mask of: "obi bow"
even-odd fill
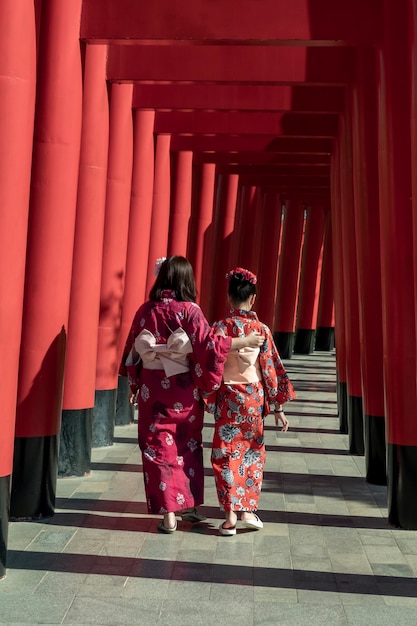
[[[261,373],[257,360],[260,352],[259,348],[252,348],[248,347],[234,351],[230,351],[224,366],[223,380],[225,384],[233,385],[234,384],[244,384],[258,382],[261,378]]]
[[[135,338],[135,349],[141,358],[145,369],[163,369],[167,377],[189,371],[189,364],[187,355],[192,353],[192,346],[189,337],[182,328],[179,328],[171,334],[165,344],[157,344],[154,336],[149,330],[144,330]]]

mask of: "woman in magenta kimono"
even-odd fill
[[[225,364],[222,383],[219,389],[208,402],[208,409],[215,414],[215,430],[211,457],[220,507],[225,511],[225,520],[219,527],[220,535],[236,535],[237,512],[240,512],[242,524],[248,528],[256,530],[262,528],[263,524],[256,513],[261,490],[265,457],[264,432],[263,418],[270,413],[270,404],[274,405],[275,423],[282,426],[283,432],[289,428],[282,406],[285,402],[296,397],[278,353],[269,328],[258,320],[256,313],[252,309],[256,296],[256,276],[251,272],[242,268],[236,268],[225,275],[229,280],[228,296],[231,309],[229,316],[213,325],[216,334],[225,337],[242,337],[256,330],[265,336],[265,343],[259,348],[231,349]]]
[[[197,522],[205,519],[195,508],[203,502],[203,457],[202,450],[203,402],[200,393],[216,390],[221,382],[224,363],[231,346],[238,347],[261,345],[263,338],[258,334],[251,334],[242,344],[242,338],[232,341],[230,337],[216,337],[195,300],[196,290],[192,267],[184,257],[173,256],[163,261],[148,300],[137,310],[125,347],[120,374],[128,375],[131,391],[138,405],[138,440],[142,455],[145,489],[149,513],[163,514],[163,519],[158,526],[158,531],[172,533],[177,529],[176,512],[186,521]]]

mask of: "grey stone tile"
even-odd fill
[[[170,580],[165,595],[166,599],[186,598],[188,597],[194,600],[198,599],[207,601],[210,600],[211,588],[211,582],[202,582],[183,580]]]
[[[160,601],[167,596],[171,583],[178,582],[182,584],[187,584],[180,581],[170,581],[169,578],[161,579],[139,577],[137,578],[129,578],[119,590],[119,596],[123,598],[143,598],[150,599],[155,598]]]
[[[68,611],[62,624],[84,624],[85,617],[88,616],[89,623],[94,624],[100,624],[104,626],[114,625],[139,626],[149,626],[149,624],[156,624],[159,616],[161,602],[153,598],[149,599],[135,598],[76,597]]]
[[[370,622],[379,626],[390,626],[394,624],[397,626],[410,626],[416,623],[416,614],[415,609],[409,608],[382,606],[373,605],[371,606],[354,606],[344,605],[348,626],[369,626]]]
[[[47,596],[47,600],[43,594],[27,594],[21,589],[14,594],[6,594],[1,596],[1,617],[2,623],[10,625],[16,622],[35,624],[51,624],[55,623],[60,624],[63,620],[69,609],[73,600],[73,595],[58,595],[52,594]]]
[[[380,577],[396,577],[413,578],[413,572],[409,565],[405,563],[372,563],[372,569],[375,576]]]
[[[296,604],[298,600],[297,599],[297,591],[294,589],[290,589],[277,587],[273,587],[256,586],[254,589],[254,603],[272,603],[274,602],[279,603]]]
[[[35,591],[35,595],[44,594],[48,596],[51,594],[76,595],[86,580],[86,574],[79,574],[72,572],[47,572],[46,574],[40,582]]]
[[[222,601],[216,601],[212,600],[206,601],[189,599],[185,600],[179,599],[167,599],[163,603],[159,620],[155,623],[159,626],[170,626],[174,625],[189,626],[199,625],[204,626],[218,626],[219,622],[234,626],[240,626],[243,624],[253,624],[254,614],[253,601],[246,601],[246,602],[235,600],[233,593],[226,600]]]
[[[334,626],[347,626],[348,623],[344,611],[343,607],[335,605],[325,606],[321,603],[286,604],[282,603],[278,607],[276,603],[265,603],[256,603],[255,609],[254,626],[287,626],[291,625],[298,626],[321,626],[328,624]]]

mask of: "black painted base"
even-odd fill
[[[294,343],[294,332],[285,332],[277,331],[273,333],[274,341],[276,345],[281,358],[284,359],[290,359],[292,358]]]
[[[296,330],[294,346],[294,353],[299,354],[310,354],[314,351],[315,337],[315,329],[302,329],[300,328]]]
[[[7,548],[8,536],[8,529],[10,502],[10,476],[0,477],[0,579],[4,578],[6,574]]]
[[[96,390],[95,395],[95,405],[93,415],[92,440],[92,447],[107,447],[113,445],[116,408],[117,389],[109,390]]]
[[[341,382],[337,379],[337,398],[338,406],[339,426],[340,432],[344,434],[348,434],[348,422],[347,399],[347,386],[346,382]]]
[[[48,518],[54,515],[57,477],[59,435],[44,437],[22,438],[15,438],[10,509],[10,519],[14,521]]]
[[[93,408],[88,409],[72,410],[62,410],[62,421],[60,437],[60,443],[58,463],[58,477],[83,476],[88,476],[91,471],[92,424],[93,418]]]
[[[315,342],[315,350],[320,351],[331,351],[335,346],[335,332],[334,327],[318,327],[316,331]]]
[[[391,524],[397,527],[410,530],[417,530],[417,447],[392,444],[388,443],[387,448],[388,501],[388,517]]]
[[[350,454],[364,456],[364,435],[363,412],[363,408],[362,397],[348,396],[347,401],[348,426],[349,448]]]
[[[384,416],[372,416],[364,414],[364,438],[365,450],[366,472],[366,478],[367,482],[377,485],[387,485],[386,455],[385,434],[385,423]]]
[[[115,422],[116,425],[128,425],[134,423],[134,408],[129,401],[130,390],[127,377],[123,376],[119,376],[118,381],[117,400]]]

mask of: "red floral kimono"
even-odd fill
[[[215,429],[211,458],[221,510],[256,511],[261,490],[265,460],[264,429],[263,418],[270,413],[269,403],[281,404],[296,397],[279,355],[269,328],[258,320],[256,313],[252,311],[232,310],[228,317],[214,325],[215,332],[224,336],[237,337],[248,334],[255,330],[265,335],[266,339],[261,349],[247,348],[229,353],[224,370],[224,378],[219,390],[207,398],[207,407],[215,416]]]
[[[144,478],[148,512],[162,514],[200,505],[203,501],[203,469],[202,434],[204,407],[200,391],[208,392],[218,388],[222,377],[224,361],[231,346],[231,339],[215,336],[199,306],[194,303],[175,301],[174,292],[166,291],[161,301],[144,303],[136,313],[125,348],[120,371],[120,375],[128,375],[132,392],[137,393],[138,409],[138,441],[142,454]]]

